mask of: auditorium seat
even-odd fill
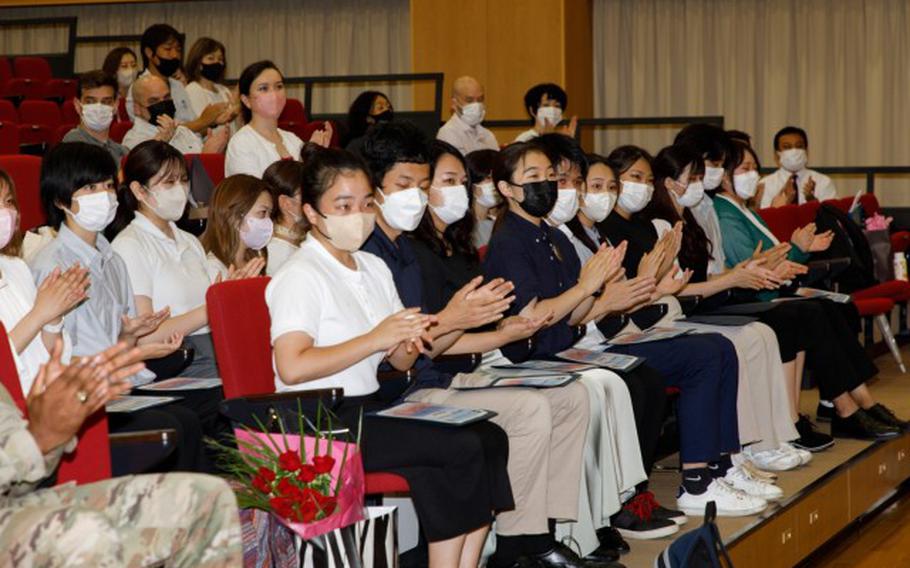
[[[60,105],[61,115],[61,119],[63,123],[72,124],[78,124],[81,122],[81,118],[76,110],[74,102],[75,98],[68,98]]]
[[[270,318],[265,300],[265,290],[270,280],[267,276],[249,279],[228,281],[210,286],[206,294],[206,305],[217,362],[221,375],[225,397],[230,398],[271,393],[275,391],[270,338]],[[395,474],[380,472],[372,472],[365,475],[366,493],[372,495],[388,493],[404,493],[410,490],[405,479]]]
[[[17,124],[0,120],[0,155],[11,155],[18,154],[19,150],[19,132]]]
[[[295,98],[287,98],[285,106],[278,120],[278,124],[279,128],[290,131],[295,131],[295,128],[306,126],[309,121],[304,107],[301,101]]]
[[[194,158],[199,158],[206,172],[214,185],[216,186],[225,178],[225,155],[221,153],[213,154],[185,154],[185,159],[188,170]]]
[[[15,77],[26,80],[26,99],[38,99],[53,98],[62,101],[75,96],[77,87],[76,80],[56,78],[52,76],[50,65],[44,57],[36,56],[21,56],[15,58],[13,65]]]
[[[24,231],[46,224],[46,216],[40,200],[40,177],[41,159],[35,156],[23,155],[0,155],[0,168],[7,172],[15,184],[20,213],[20,229]]]
[[[24,98],[26,90],[26,80],[15,77],[12,70],[12,66],[7,57],[0,56],[0,99],[14,99],[18,100]]]
[[[121,143],[127,132],[132,128],[133,124],[132,122],[113,122],[110,129],[110,138],[116,142]]]
[[[59,106],[52,101],[38,100],[24,100],[19,107],[19,127],[21,144],[49,144],[55,131],[62,123]]]

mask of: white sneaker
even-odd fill
[[[778,475],[772,472],[761,469],[742,452],[731,455],[733,465],[743,467],[752,477],[773,483],[778,479]]]
[[[791,444],[787,443],[781,443],[780,450],[784,452],[790,453],[797,456],[800,460],[800,465],[806,465],[812,460],[812,456],[811,452],[796,447]]]
[[[792,452],[780,448],[771,450],[757,451],[752,451],[748,448],[744,448],[743,452],[755,465],[762,469],[772,471],[786,471],[794,469],[803,464],[800,456]]]
[[[717,515],[733,517],[753,515],[762,512],[767,506],[767,501],[758,497],[754,497],[732,487],[722,479],[715,479],[710,484],[705,492],[699,495],[694,495],[687,492],[682,487],[680,494],[677,498],[677,507],[688,515],[703,516],[707,503],[714,501],[716,505]]]
[[[733,487],[753,497],[758,497],[767,501],[777,500],[783,498],[783,491],[778,487],[772,483],[754,477],[744,468],[736,466],[730,468],[724,478],[725,481]]]

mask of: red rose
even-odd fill
[[[319,510],[315,503],[310,500],[305,500],[300,506],[300,514],[301,522],[307,523],[311,522],[315,520]]]
[[[332,469],[335,463],[335,459],[333,457],[325,455],[326,456],[315,456],[313,460],[314,467],[317,474],[323,474],[331,472]]]
[[[262,493],[267,494],[271,492],[271,482],[265,478],[259,475],[253,477],[252,482],[253,487]]]
[[[288,478],[282,478],[277,485],[277,490],[280,495],[294,501],[299,501],[301,498],[301,490]]]
[[[298,517],[294,507],[294,501],[281,497],[270,498],[269,503],[273,511],[280,516],[293,521]]]
[[[302,464],[298,453],[293,451],[286,451],[279,456],[279,465],[283,470],[291,472],[299,470],[301,468]]]
[[[314,467],[310,465],[302,465],[299,473],[296,478],[303,483],[309,483],[313,481],[316,477],[317,473]]]
[[[276,476],[274,472],[270,469],[265,467],[260,467],[258,471],[258,475],[264,479],[270,482],[274,481]]]

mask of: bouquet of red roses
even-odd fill
[[[312,435],[305,435],[307,422],[302,412],[298,411],[298,430],[302,435],[286,433],[284,422],[278,418],[279,433],[269,433],[257,418],[258,431],[247,427],[235,431],[237,449],[218,443],[212,443],[221,453],[221,466],[232,475],[239,507],[271,511],[285,524],[304,538],[311,538],[362,519],[364,476],[359,451],[359,434],[357,440],[337,439],[332,424],[331,413],[324,412],[320,405],[316,424],[312,429]],[[323,417],[327,417],[327,429],[322,428]]]

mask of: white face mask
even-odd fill
[[[697,181],[688,184],[683,195],[679,196],[674,192],[671,193],[679,205],[686,208],[692,207],[698,204],[703,199],[705,190],[702,181]]]
[[[8,245],[16,231],[18,214],[14,208],[0,208],[0,249],[4,248]]]
[[[622,188],[618,198],[618,205],[630,213],[636,213],[645,208],[650,201],[653,193],[653,185],[651,184],[627,181],[621,181]]]
[[[425,193],[417,186],[388,195],[384,194],[380,188],[376,190],[383,197],[384,203],[378,205],[385,221],[393,229],[403,231],[413,231],[418,225],[424,213],[428,199]]]
[[[479,187],[480,191],[476,196],[477,203],[483,207],[490,208],[496,206],[499,202],[499,195],[493,182],[485,182],[476,185]]]
[[[782,167],[790,172],[795,173],[804,169],[807,163],[807,153],[805,149],[796,148],[792,148],[778,153],[779,159]]]
[[[462,120],[471,127],[481,124],[485,116],[485,104],[481,102],[475,102],[464,105],[461,109],[460,115]]]
[[[243,243],[249,248],[256,251],[260,250],[266,246],[271,239],[273,234],[273,224],[270,218],[260,218],[247,216],[244,221],[240,231],[240,236]]]
[[[751,171],[733,175],[733,184],[735,193],[741,198],[745,200],[752,198],[755,194],[757,190],[757,185],[759,180],[759,176],[758,172],[754,170],[749,170]]]
[[[607,191],[599,193],[587,193],[584,197],[584,204],[581,209],[585,216],[596,223],[603,221],[611,212],[616,202],[616,197],[615,193]]]
[[[441,194],[443,202],[440,206],[429,205],[435,215],[446,224],[450,225],[462,219],[468,210],[469,200],[466,187],[463,185],[447,186],[430,189]]]
[[[703,187],[707,190],[713,190],[720,186],[724,175],[724,169],[721,167],[715,167],[706,165],[705,173],[703,179]]]
[[[118,83],[120,87],[125,88],[130,86],[134,81],[138,73],[138,69],[132,68],[134,69],[122,69],[118,70],[117,75]]]
[[[157,205],[153,205],[149,200],[145,202],[153,211],[159,217],[167,221],[176,221],[181,218],[185,209],[188,197],[188,193],[186,185],[181,183],[166,189],[161,189],[150,193]]]
[[[86,127],[91,130],[97,132],[101,132],[108,129],[113,120],[114,112],[113,107],[102,103],[82,104],[82,120]]]
[[[574,218],[579,208],[578,201],[578,192],[576,188],[567,188],[565,189],[559,189],[556,203],[548,216],[553,225],[561,225]]]
[[[84,229],[91,232],[99,232],[105,229],[114,219],[118,204],[117,198],[113,192],[103,191],[74,198],[79,207],[79,212],[74,214],[70,209],[63,208],[65,212],[70,215],[77,224]]]
[[[562,109],[558,107],[543,106],[538,108],[537,114],[537,118],[546,124],[552,126],[556,126],[562,119]]]

